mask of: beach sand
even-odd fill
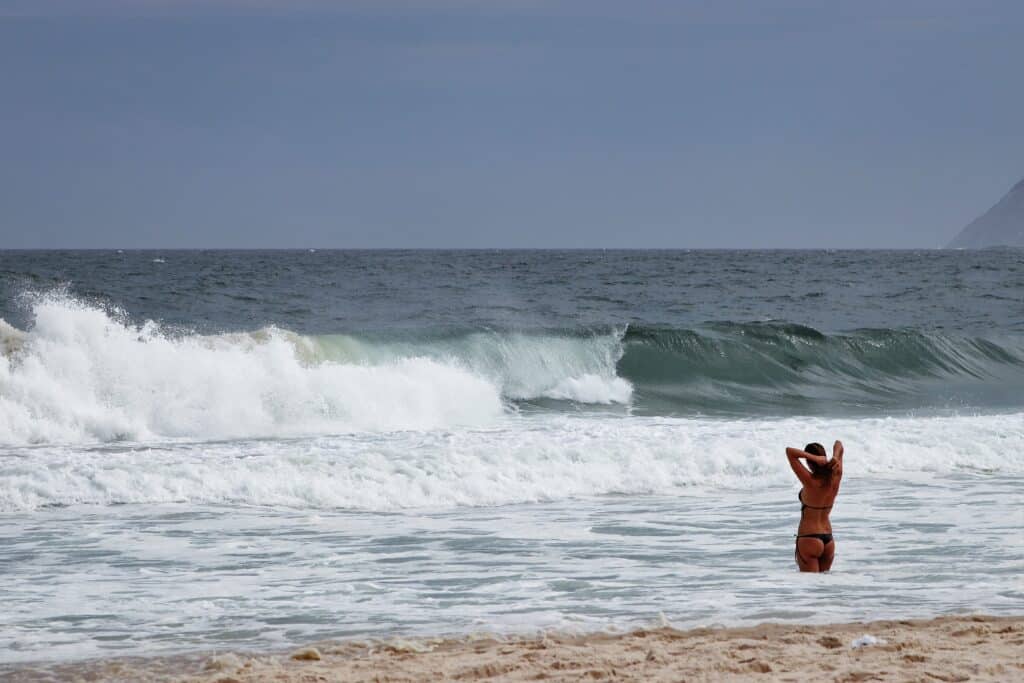
[[[48,669],[48,676],[67,681],[166,680],[208,683],[394,681],[716,681],[761,680],[796,681],[1024,681],[1024,617],[955,616],[933,619],[809,626],[768,624],[745,628],[681,630],[665,627],[614,634],[601,633],[578,636],[553,634],[529,637],[481,636],[447,639],[324,642],[281,654],[226,654],[94,662]],[[17,672],[13,680],[38,680],[42,670]],[[877,642],[854,647],[854,643],[868,635]]]

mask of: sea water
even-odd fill
[[[325,638],[628,628],[664,618],[677,626],[920,617],[959,612],[1019,613],[1024,603],[1024,251],[904,252],[400,252],[0,252],[0,613],[0,663],[8,665],[205,650],[281,648]],[[799,575],[792,557],[799,489],[782,452],[785,446],[841,438],[846,445],[845,478],[833,515],[838,557],[829,575]]]

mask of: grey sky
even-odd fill
[[[0,0],[0,247],[939,247],[1024,175],[1024,3],[933,0],[913,2],[608,2],[220,0]]]

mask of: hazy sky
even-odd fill
[[[1024,2],[964,0],[822,2],[818,0],[637,2],[209,0],[0,0],[0,247],[940,247],[1024,175]]]

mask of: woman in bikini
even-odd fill
[[[842,477],[843,444],[836,440],[833,449],[833,457],[829,461],[824,447],[818,443],[808,444],[805,449],[787,448],[786,453],[790,465],[803,487],[799,495],[801,506],[801,518],[796,539],[796,560],[801,572],[821,572],[829,570],[834,559],[835,547],[829,515],[838,492]],[[799,461],[806,460],[806,466]]]

